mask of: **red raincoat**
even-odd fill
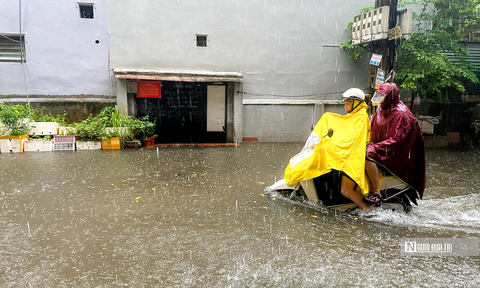
[[[371,143],[367,147],[367,157],[384,166],[393,173],[417,190],[421,200],[425,187],[425,152],[423,135],[417,120],[400,99],[399,91],[396,85],[392,83],[385,83],[376,91],[380,94],[385,96],[378,110],[373,117],[371,123]]]

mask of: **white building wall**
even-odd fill
[[[291,0],[287,1],[255,0],[222,1],[218,0],[188,0],[168,1],[146,0],[140,1],[117,0],[108,2],[108,25],[112,43],[112,69],[134,69],[145,70],[239,72],[243,74],[243,101],[251,99],[318,100],[337,100],[343,91],[351,87],[367,88],[368,61],[354,61],[338,46],[351,37],[351,32],[344,29],[347,24],[364,7],[373,5],[372,1],[356,0]],[[256,137],[261,141],[295,141],[308,136],[313,116],[311,107],[305,107],[305,114],[300,106],[282,107],[281,122],[276,114],[280,109],[249,104],[237,109],[243,109],[243,126],[241,130],[243,137]],[[195,34],[208,34],[207,47],[196,47]],[[268,124],[268,118],[275,122]],[[291,122],[292,117],[300,118]]]
[[[115,96],[112,73],[109,64],[109,54],[110,42],[107,26],[106,0],[93,0],[84,2],[94,3],[94,19],[81,19],[77,1],[73,0],[53,1],[13,0],[0,0],[0,33],[19,33],[19,7],[21,2],[21,31],[25,33],[26,47],[25,80],[23,75],[23,68],[21,63],[0,62],[0,98],[16,96],[22,97],[26,94],[25,87],[25,81],[28,94],[32,96],[43,96],[60,100],[81,95],[100,96]]]

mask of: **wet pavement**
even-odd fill
[[[320,206],[306,205],[264,195],[264,188],[282,178],[284,168],[290,158],[301,150],[303,143],[260,143],[229,147],[179,147],[109,151],[45,152],[10,154],[0,154],[0,286],[5,287],[231,287],[406,286],[410,287],[439,286],[480,286],[480,257],[429,257],[400,255],[399,239],[426,237],[447,238],[480,237],[480,152],[476,150],[427,150],[427,187],[424,200],[410,214],[381,210],[380,217],[369,219],[328,211]]]

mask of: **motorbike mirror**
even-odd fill
[[[328,128],[330,129],[327,131],[327,133],[324,137],[328,136],[330,139],[333,135],[334,131],[332,128]]]

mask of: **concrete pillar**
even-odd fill
[[[233,111],[234,115],[233,131],[234,133],[232,142],[242,143],[243,133],[243,83],[241,82],[237,82],[232,85],[233,87],[234,85],[234,97],[233,101],[234,101],[233,105],[234,107]]]
[[[128,115],[128,104],[127,93],[126,80],[124,79],[115,79],[116,85],[116,89],[117,107],[125,114],[123,115]]]
[[[226,116],[226,142],[230,143],[234,142],[234,101],[235,83],[233,82],[227,82],[226,91],[226,103],[227,103],[226,107],[227,111]]]

